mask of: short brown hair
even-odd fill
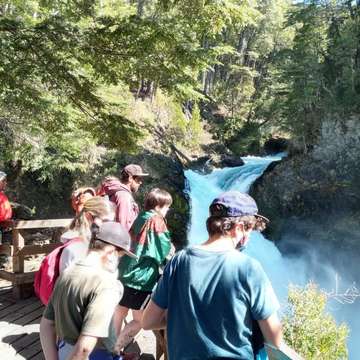
[[[210,236],[219,235],[225,235],[231,230],[232,230],[235,225],[242,223],[247,231],[251,229],[254,230],[263,231],[266,226],[266,221],[262,218],[251,215],[245,215],[247,216],[235,217],[229,217],[211,216],[207,219],[206,224],[207,230]]]
[[[90,243],[89,250],[96,251],[103,251],[105,248],[110,247],[114,247],[114,245],[108,243],[96,238],[96,235],[93,235],[93,236]]]
[[[127,184],[129,181],[131,175],[129,174],[123,169],[120,174],[120,180],[123,184]]]
[[[146,195],[144,203],[144,208],[146,211],[151,210],[158,206],[161,208],[165,206],[170,206],[172,203],[172,198],[170,194],[166,191],[158,188],[154,188]]]

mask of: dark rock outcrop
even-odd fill
[[[266,140],[263,146],[263,148],[266,154],[275,154],[287,151],[289,147],[289,143],[288,139],[282,138],[269,138],[271,139]]]
[[[199,171],[205,173],[209,173],[216,168],[231,167],[236,167],[244,165],[244,161],[239,156],[235,156],[227,154],[220,155],[203,156],[195,160],[191,164],[191,169]]]
[[[293,251],[309,244],[318,244],[351,252],[360,256],[360,165],[360,122],[356,119],[349,119],[346,123],[336,120],[324,122],[319,141],[308,154],[289,157],[267,170],[261,178],[252,185],[251,193],[257,201],[261,212],[272,220],[266,234],[271,238],[277,240],[280,248],[285,251]]]
[[[236,167],[244,165],[244,162],[241,157],[237,157],[229,155],[222,155],[220,161],[220,165],[223,165],[220,167]]]

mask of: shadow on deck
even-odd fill
[[[12,288],[10,283],[0,280],[0,349],[1,359],[8,360],[13,360],[28,359],[37,360],[44,359],[39,338],[39,324],[44,308],[38,299],[33,297],[23,300],[15,300],[12,295]]]
[[[45,360],[42,351],[39,336],[39,326],[44,307],[38,299],[33,296],[23,300],[14,300],[11,283],[0,279],[0,360]],[[155,346],[155,338],[151,331],[141,331],[135,342],[128,347],[127,351],[141,353],[141,360],[154,360]]]

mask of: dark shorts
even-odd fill
[[[119,305],[135,310],[141,310],[145,308],[151,297],[152,292],[146,292],[138,290],[124,286],[124,293],[122,298],[119,303]]]

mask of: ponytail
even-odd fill
[[[70,230],[75,230],[79,232],[80,237],[88,241],[92,240],[91,239],[91,226],[93,223],[93,219],[96,218],[112,217],[114,214],[114,208],[111,202],[102,197],[96,196],[89,199],[83,204],[83,207],[79,214],[75,216],[70,226]]]

